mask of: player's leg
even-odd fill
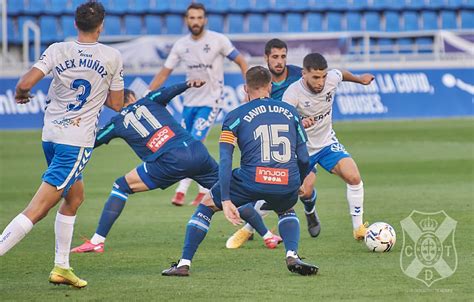
[[[179,162],[186,166],[189,174],[195,180],[202,186],[210,189],[218,180],[218,166],[214,159],[209,154],[205,146],[200,142],[195,142],[188,146],[190,154],[183,156],[184,158]],[[266,246],[271,249],[276,247],[281,240],[282,239],[268,230],[258,212],[254,209],[253,204],[245,204],[238,208],[241,217],[251,225],[253,230],[254,227],[264,240]],[[228,248],[230,247],[226,244]]]
[[[23,212],[17,215],[6,227],[0,236],[0,256],[2,256],[12,248],[28,234],[36,223],[46,216],[49,210],[57,204],[61,198],[62,190],[58,191],[56,187],[45,182],[43,182],[30,202]]]
[[[178,263],[173,263],[169,269],[162,271],[162,275],[167,276],[189,276],[189,269],[191,265],[191,262],[200,244],[204,239],[209,229],[213,214],[221,209],[216,207],[209,192],[203,199],[190,219],[187,224],[183,249],[181,258]],[[215,186],[215,191],[220,190],[218,182]]]
[[[316,175],[315,170],[310,172],[304,180],[303,185],[305,194],[299,197],[304,206],[304,210],[307,222],[307,228],[309,233],[311,237],[316,237],[320,234],[321,228],[319,217],[317,213],[316,206],[317,192],[314,186],[316,179]]]
[[[353,235],[356,240],[363,240],[367,226],[363,224],[363,217],[364,189],[359,170],[355,162],[352,158],[348,157],[340,160],[333,169],[332,172],[342,178],[346,182],[347,190],[347,199],[349,206],[350,214],[352,218],[353,230]]]
[[[278,215],[279,219],[278,225],[280,234],[281,235],[285,246],[286,254],[286,260],[287,268],[291,271],[303,275],[309,275],[316,274],[318,270],[318,267],[301,261],[298,255],[298,251],[300,234],[300,229],[299,220],[293,208],[297,201],[297,193],[296,191],[289,194],[274,196],[268,196],[267,200],[268,200],[270,204]]]
[[[192,123],[191,134],[195,139],[199,141],[204,142],[219,112],[219,107],[195,107],[195,113],[194,118]],[[199,191],[197,195],[191,203],[192,205],[196,206],[200,203],[204,196],[208,191],[208,189],[200,185],[199,186]]]
[[[76,253],[85,253],[89,252],[100,253],[104,252],[104,244],[107,236],[115,222],[121,214],[126,204],[129,195],[137,192],[148,191],[149,189],[148,185],[152,186],[152,188],[155,188],[155,184],[150,181],[151,185],[144,182],[142,178],[149,179],[144,176],[146,172],[142,164],[128,173],[124,176],[117,178],[113,185],[112,189],[102,211],[96,231],[90,240],[87,240],[79,246],[72,249],[71,252]]]
[[[49,278],[49,282],[57,285],[61,284],[72,285],[79,288],[83,287],[87,285],[87,281],[81,279],[75,275],[69,263],[69,256],[73,234],[74,225],[77,211],[84,199],[84,186],[82,180],[78,179],[70,188],[67,193],[63,202],[62,202],[56,215],[54,230],[55,230],[55,254],[54,267],[50,274]]]
[[[192,181],[189,177],[181,180],[172,199],[172,204],[178,206],[184,205],[185,201],[185,196],[187,192]],[[197,111],[196,107],[190,107],[184,106],[182,114],[182,127],[192,134],[193,125],[195,116]]]

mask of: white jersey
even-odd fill
[[[77,41],[55,43],[48,47],[38,61],[33,67],[38,68],[46,75],[52,72],[53,78],[48,92],[42,136],[43,141],[82,147],[93,147],[99,115],[110,90],[118,91],[124,89],[123,74],[123,64],[121,56],[118,50],[99,43],[81,43]]]
[[[315,121],[315,125],[305,129],[308,137],[307,147],[310,155],[314,155],[322,149],[327,146],[338,141],[332,126],[332,109],[335,93],[338,85],[343,79],[341,71],[334,69],[328,72],[324,87],[321,92],[316,94],[312,92],[305,86],[303,78],[292,84],[288,87],[283,96],[282,100],[295,106],[299,114],[303,117],[313,117]]]
[[[164,66],[169,69],[174,69],[180,62],[184,64],[187,80],[194,80],[199,79],[207,82],[202,88],[190,88],[184,92],[184,106],[196,107],[200,106],[215,107],[219,103],[223,96],[224,76],[223,63],[224,65],[224,58],[231,54],[235,49],[230,40],[223,34],[208,30],[206,30],[203,36],[198,40],[193,40],[190,33],[175,42],[165,62]]]

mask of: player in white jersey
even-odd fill
[[[123,66],[120,52],[97,42],[102,29],[105,12],[103,5],[93,0],[78,6],[75,13],[75,23],[78,30],[78,41],[55,43],[48,47],[39,60],[19,81],[16,87],[15,99],[20,105],[29,102],[31,97],[30,90],[46,75],[52,72],[53,78],[47,97],[42,138],[43,149],[48,166],[42,178],[43,182],[25,210],[14,218],[1,234],[0,241],[0,255],[3,255],[20,241],[32,228],[35,224],[47,215],[48,211],[64,197],[56,216],[55,225],[55,265],[49,276],[49,282],[55,284],[66,284],[78,288],[86,287],[87,282],[77,277],[69,265],[69,254],[77,210],[84,199],[84,189],[81,173],[91,156],[99,114],[104,104],[116,111],[123,107]]]
[[[204,29],[207,22],[206,11],[204,5],[197,3],[192,3],[187,7],[185,18],[190,33],[176,41],[163,67],[150,84],[149,89],[154,90],[161,86],[166,80],[175,67],[181,62],[186,71],[186,80],[200,79],[205,81],[206,85],[199,89],[193,88],[187,90],[184,94],[183,125],[192,135],[195,139],[204,141],[220,110],[220,102],[223,95],[224,79],[223,64],[226,57],[236,63],[240,68],[245,79],[247,64],[244,58],[234,47],[229,39],[223,34]],[[184,205],[185,195],[191,182],[190,178],[181,181],[172,200],[173,204],[179,206]],[[200,186],[199,193],[191,204],[198,206],[207,190]]]
[[[332,126],[332,108],[337,87],[341,81],[349,81],[365,85],[369,85],[375,77],[371,74],[363,74],[357,77],[348,71],[342,71],[335,69],[328,70],[327,62],[323,56],[317,53],[307,54],[303,61],[303,75],[301,79],[288,87],[283,96],[282,100],[294,105],[299,113],[303,118],[308,140],[307,145],[310,156],[310,164],[312,169],[317,163],[327,171],[341,177],[347,183],[347,198],[353,226],[353,235],[356,240],[363,240],[366,228],[362,221],[364,192],[361,177],[356,163],[338,140]],[[312,171],[303,184],[306,192],[312,192],[315,178]],[[313,209],[308,214],[316,214],[314,205]]]

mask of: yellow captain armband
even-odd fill
[[[224,130],[223,132],[222,130],[219,140],[220,143],[227,143],[231,144],[235,146],[237,141],[237,139],[234,135],[232,131]]]

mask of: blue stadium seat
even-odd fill
[[[264,32],[264,16],[265,15],[252,13],[248,15],[249,30],[247,31],[250,33],[260,33]]]
[[[350,7],[351,11],[356,10],[365,10],[369,7],[368,0],[352,0],[352,3]]]
[[[12,0],[8,1],[7,2],[7,11],[9,16],[17,15],[23,13],[25,9],[25,5],[24,0],[10,1]]]
[[[433,39],[430,37],[418,37],[420,38],[416,38],[415,42],[417,46],[418,50],[418,53],[432,53],[433,51]]]
[[[447,2],[447,0],[429,0],[429,4],[427,5],[431,8],[438,9],[444,8],[446,6]]]
[[[150,4],[150,9],[149,13],[164,13],[169,11],[169,2],[160,0],[161,1],[151,1]]]
[[[414,42],[413,39],[409,38],[401,38],[397,40],[398,47],[399,49],[399,53],[405,54],[414,52],[413,45]]]
[[[381,23],[380,16],[378,12],[368,12],[364,14],[365,22],[365,30],[368,31],[380,31],[381,29]]]
[[[393,39],[387,38],[380,38],[377,43],[378,43],[379,52],[382,54],[392,54],[396,52],[395,49],[395,42]]]
[[[254,1],[256,2],[252,3],[251,10],[254,12],[258,12],[263,13],[267,12],[273,8],[272,6],[272,2],[270,1]]]
[[[318,5],[324,1],[315,1],[315,3],[311,2],[311,0],[275,0],[275,3],[274,10],[281,12],[286,12],[290,11],[297,12],[306,12],[308,9],[313,8],[318,8]]]
[[[271,32],[282,32],[284,31],[283,26],[284,22],[283,15],[281,14],[275,13],[271,13],[267,15],[268,25],[268,31]]]
[[[142,33],[143,26],[142,25],[142,20],[140,16],[129,15],[125,15],[124,19],[125,29],[125,34],[130,35],[141,35]]]
[[[251,0],[228,0],[229,4],[229,11],[236,13],[251,12],[252,10]]]
[[[438,16],[436,12],[434,11],[422,11],[421,13],[422,27],[423,30],[437,30],[438,28]]]
[[[50,5],[46,12],[46,13],[51,14],[60,15],[66,13],[72,13],[75,11],[73,11],[71,3],[67,2],[66,1],[66,4],[64,0],[50,0]]]
[[[208,17],[208,28],[211,30],[219,32],[223,32],[224,28],[224,17],[221,15],[209,14]]]
[[[441,20],[441,28],[444,29],[456,29],[458,28],[457,24],[456,15],[456,11],[444,10],[440,12]]]
[[[175,0],[173,1],[168,1],[169,3],[169,8],[171,12],[176,13],[184,14],[188,6],[191,2],[192,1],[179,0]],[[162,1],[164,0],[160,0],[158,1]],[[137,0],[139,1],[141,0]]]
[[[52,16],[45,15],[40,18],[39,24],[41,32],[41,40],[42,44],[50,44],[53,42],[64,40],[62,34],[58,32],[57,27],[58,29],[58,23],[56,19],[56,17]]]
[[[67,15],[63,15],[60,20],[63,36],[65,38],[75,36],[77,35],[77,32],[74,26],[74,17],[72,16]]]
[[[463,4],[463,0],[445,0],[447,1],[446,3],[446,7],[448,8],[455,9],[459,9],[462,5]]]
[[[299,13],[288,13],[287,15],[286,13],[288,32],[303,32],[303,15]]]
[[[145,18],[145,26],[147,34],[152,35],[157,35],[162,34],[162,27],[161,17],[156,15],[146,15]]]
[[[228,32],[231,33],[243,33],[244,31],[244,19],[242,14],[230,14],[227,16],[228,28]]]
[[[342,13],[336,12],[328,12],[327,15],[327,30],[330,31],[336,32],[337,31],[342,31]]]
[[[355,11],[349,11],[346,13],[346,17],[347,31],[360,31],[363,29],[362,28],[361,24],[362,16],[359,12]]]
[[[319,13],[313,12],[315,13],[308,13],[307,17],[308,27],[308,31],[311,32],[319,32],[323,31],[323,22],[322,15]]]
[[[406,31],[414,31],[419,30],[418,20],[418,16],[416,12],[412,11],[405,11],[402,13],[403,25],[403,30]]]
[[[399,15],[397,12],[393,11],[387,11],[385,14],[385,30],[389,32],[396,32],[400,31],[400,20]]]
[[[223,13],[228,12],[229,8],[229,1],[227,0],[205,0],[201,1],[198,1],[203,4],[208,12],[213,13],[211,12]]]
[[[16,27],[15,28],[15,23],[13,17],[8,16],[7,21],[7,32],[8,42],[11,43],[20,43],[21,40],[20,37],[19,33]]]
[[[113,16],[106,16],[104,23],[104,35],[118,35],[122,34],[122,30],[121,21],[120,17],[111,15]]]
[[[38,24],[37,19],[31,16],[21,16],[19,17],[18,18],[18,29],[20,41],[23,41],[23,28],[24,24],[28,21],[32,21],[37,24]],[[31,42],[33,41],[34,37],[33,33],[30,31],[29,37],[28,41]]]
[[[113,14],[123,14],[129,11],[130,4],[129,0],[107,0],[102,2],[107,12]]]
[[[183,30],[183,19],[181,15],[165,15],[165,23],[167,31],[167,34],[182,34]]]
[[[378,10],[383,10],[381,11],[388,10],[399,10],[403,9],[405,5],[404,0],[373,0],[368,7],[368,8]]]
[[[50,3],[46,0],[28,0],[26,3],[25,10],[25,14],[30,15],[39,15],[46,11],[46,7],[50,7]],[[11,0],[7,2],[12,2]]]
[[[142,14],[151,11],[151,5],[150,0],[129,0],[131,1],[128,10],[129,12]]]
[[[406,3],[406,7],[412,9],[422,9],[426,7],[426,5],[425,0],[408,0],[404,3]]]
[[[461,20],[461,28],[466,29],[474,29],[474,11],[461,10],[460,14]]]

